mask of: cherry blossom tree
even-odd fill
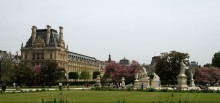
[[[204,83],[208,84],[207,83],[212,85],[218,82],[219,79],[220,81],[220,69],[216,67],[202,67],[204,68],[200,68],[196,70],[195,75],[195,80],[200,83]]]
[[[127,84],[133,82],[135,78],[134,77],[134,73],[139,72],[139,71],[141,67],[141,65],[136,61],[132,61],[130,65],[126,66],[120,64],[115,62],[111,62],[107,64],[105,68],[106,68],[106,71],[103,77],[105,78],[109,78],[113,81],[111,82],[116,82],[114,83],[121,81],[121,78],[124,77],[125,77],[125,81]]]

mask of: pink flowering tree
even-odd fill
[[[200,83],[204,83],[213,85],[214,84],[218,82],[219,79],[220,81],[220,69],[216,67],[202,67],[204,68],[200,68],[196,70],[195,75],[195,80]]]
[[[112,62],[108,63],[105,68],[106,68],[106,71],[103,77],[103,78],[107,78],[112,80],[112,82],[116,82],[114,83],[121,81],[122,77],[125,77],[125,80],[126,84],[133,82],[135,78],[134,77],[135,75],[133,74],[140,71],[138,70],[142,67],[141,66],[137,61],[132,61],[130,65],[127,66],[119,64],[120,63]]]

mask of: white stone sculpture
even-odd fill
[[[122,81],[121,86],[123,88],[125,88],[125,79],[126,78],[122,77]]]
[[[177,77],[178,84],[177,87],[179,89],[184,89],[188,88],[187,83],[187,75],[186,77],[185,72],[186,66],[183,62],[182,60],[180,63],[180,73]]]
[[[178,75],[185,75],[185,72],[186,66],[183,62],[182,60],[180,63],[180,74]]]

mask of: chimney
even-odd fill
[[[59,26],[59,30],[60,28],[59,33],[59,43],[61,44],[63,40],[63,27],[61,26]]]
[[[32,46],[36,38],[36,33],[37,27],[36,26],[32,26]]]
[[[23,48],[23,43],[22,41],[21,48]]]
[[[61,26],[58,28],[60,29],[59,34],[59,46],[65,48],[65,44],[63,38],[63,27]]]
[[[46,45],[49,45],[50,37],[51,31],[50,33],[51,26],[49,25],[47,25],[47,36]]]

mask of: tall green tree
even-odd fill
[[[218,53],[215,53],[213,58],[212,61],[212,65],[216,67],[220,68],[220,52],[216,52]]]
[[[13,69],[14,63],[13,65],[12,61],[14,58],[13,54],[12,56],[10,52],[8,53],[5,51],[0,50],[0,84],[3,80],[3,82],[10,82],[11,80],[10,75],[11,77],[12,72],[10,71]]]
[[[158,59],[155,67],[156,70],[155,71],[158,76],[159,76],[162,83],[163,84],[175,84],[175,82],[177,79],[177,77],[180,71],[180,61],[183,60],[184,60],[184,63],[188,65],[188,61],[185,61],[189,58],[189,54],[185,53],[183,53],[175,51],[171,51],[167,53],[162,53],[161,57]]]
[[[43,85],[44,84],[50,85],[48,86],[51,87],[51,85],[55,83],[57,79],[58,80],[61,79],[65,79],[65,70],[64,68],[60,68],[56,62],[48,61],[47,60],[44,64],[43,66],[42,64],[40,75],[43,80],[42,79],[42,84],[43,82],[42,87]]]
[[[212,64],[208,63],[206,63],[206,65],[205,63],[203,67],[212,67]]]
[[[19,85],[22,86],[22,85],[31,86],[33,85],[34,72],[33,72],[32,68],[27,67],[25,64],[21,63],[19,63],[16,67],[15,65],[14,74],[14,82]]]

